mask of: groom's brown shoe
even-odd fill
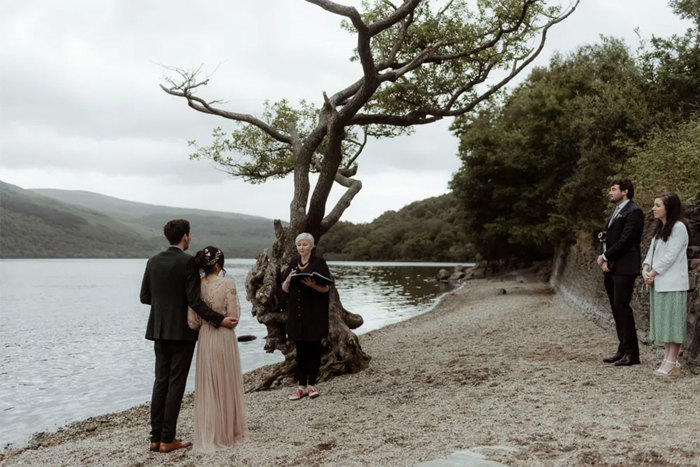
[[[159,452],[164,453],[170,452],[176,450],[183,449],[191,446],[191,442],[183,442],[175,438],[172,443],[166,443],[162,442],[160,443]]]
[[[151,442],[149,448],[150,451],[155,452],[159,452],[161,442]]]

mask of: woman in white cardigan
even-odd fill
[[[663,342],[665,347],[664,359],[661,365],[654,373],[659,376],[677,376],[681,373],[678,358],[681,344],[685,341],[686,325],[687,291],[689,287],[688,266],[686,251],[688,244],[688,232],[684,223],[680,220],[681,204],[679,197],[673,192],[656,197],[652,211],[657,221],[649,250],[643,264],[643,277],[646,283],[650,285],[650,339],[657,342]]]

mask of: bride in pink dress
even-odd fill
[[[232,447],[244,439],[247,431],[243,404],[243,381],[237,339],[234,329],[214,326],[202,320],[193,310],[188,310],[188,323],[191,328],[199,329],[196,362],[194,420],[194,450],[202,452],[213,451]],[[219,276],[224,264],[224,253],[219,249],[211,245],[196,253],[194,260],[199,268],[204,271],[205,276],[201,281],[201,299],[214,310],[228,317],[240,318],[240,309],[235,284],[232,279]]]

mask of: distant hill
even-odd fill
[[[6,258],[89,257],[145,257],[157,250],[161,242],[154,234],[148,235],[125,223],[97,211],[61,202],[20,188],[16,186],[0,182],[0,256]]]
[[[370,223],[362,224],[354,224],[347,222],[339,222],[320,240],[319,250],[327,259],[350,260],[417,261],[473,261],[476,253],[466,239],[461,211],[458,201],[452,193],[414,202],[397,211],[387,211]]]
[[[0,181],[0,258],[146,258],[166,247],[161,227],[171,218],[187,218],[192,224],[193,239],[191,252],[210,244],[221,247],[229,258],[254,256],[272,245],[274,237],[272,220],[243,214],[161,206],[123,200],[91,192],[47,189],[27,190]],[[398,211],[387,211],[370,223],[362,224],[339,222],[320,240],[319,251],[328,259],[365,260],[469,261],[474,259],[474,251],[466,240],[458,202],[451,193],[412,203]]]
[[[250,220],[266,223],[271,221],[266,218],[236,213],[173,207],[134,202],[87,191],[51,189],[30,189],[29,191],[61,201],[65,203],[81,206],[108,214],[122,215],[131,218],[142,218],[154,214],[167,214],[175,218],[179,217],[186,218],[191,215],[204,216],[213,216],[227,219]]]
[[[147,234],[163,238],[162,227],[169,219],[184,218],[191,222],[193,239],[190,249],[195,251],[209,245],[214,245],[223,249],[227,257],[254,257],[265,249],[270,248],[274,241],[273,221],[267,218],[236,213],[163,206],[128,201],[91,192],[48,189],[36,189],[31,191],[65,202],[100,211],[140,229],[146,229]]]
[[[228,257],[251,257],[271,246],[274,240],[272,220],[259,217],[233,213],[167,207],[132,202],[84,191],[50,190],[26,190],[0,181],[0,258],[24,258],[77,257],[88,258],[147,257],[163,249],[167,245],[162,233],[162,226],[171,218],[187,218],[192,224],[193,241],[191,246],[192,252],[209,244],[221,247]]]

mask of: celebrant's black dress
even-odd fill
[[[295,342],[297,349],[297,379],[302,386],[315,385],[318,375],[322,353],[321,340],[327,337],[329,332],[329,294],[319,292],[301,282],[301,278],[292,278],[289,288],[287,308],[287,338]],[[289,264],[289,271],[295,270],[299,273],[316,273],[333,280],[325,260],[312,255],[306,264],[301,264],[301,258],[297,256]]]

